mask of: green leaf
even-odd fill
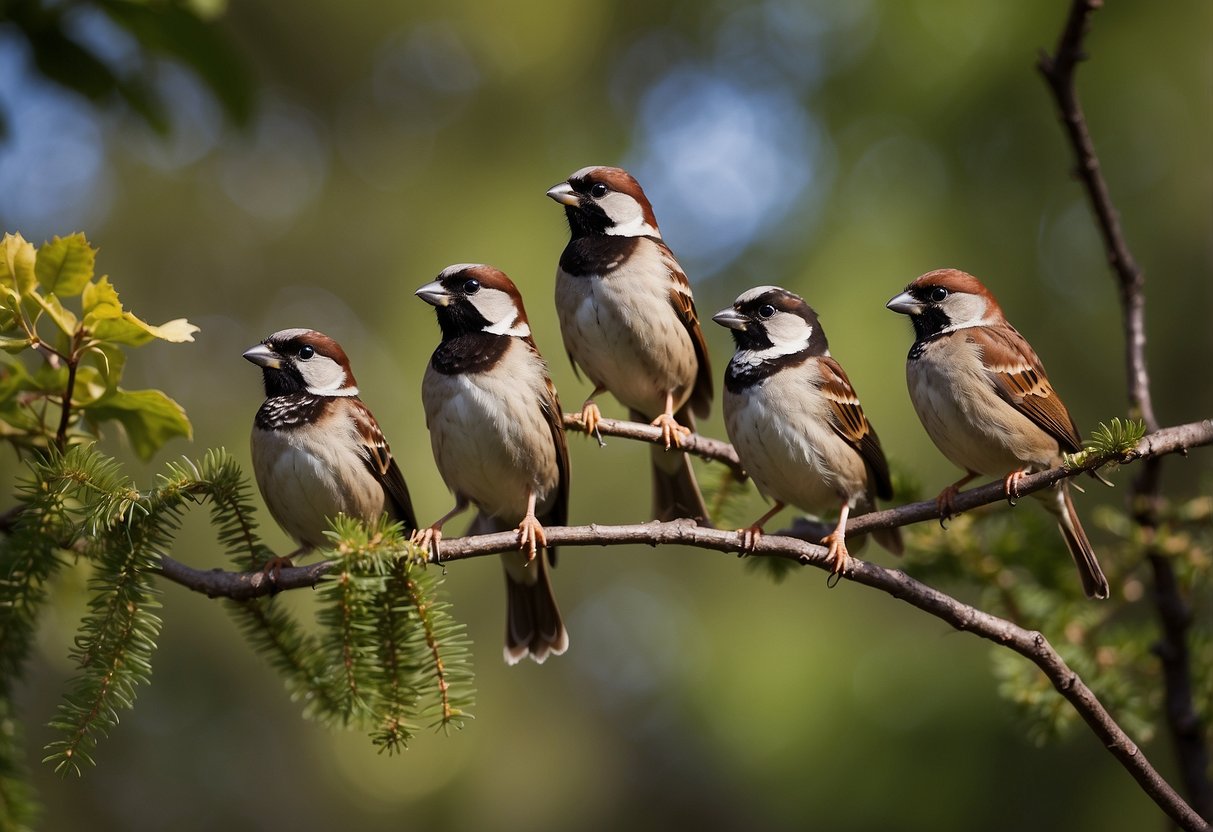
[[[65,238],[56,236],[49,242],[42,245],[37,254],[35,270],[38,281],[45,290],[62,298],[79,294],[93,277],[96,252],[81,232]]]
[[[19,353],[28,347],[33,342],[27,337],[10,337],[0,336],[0,349],[12,353]]]
[[[120,382],[126,361],[126,354],[119,346],[108,344],[95,344],[88,348],[82,356],[82,366],[89,365],[95,367],[104,381],[107,391],[111,392],[115,390]]]
[[[147,461],[167,442],[174,437],[192,438],[192,429],[183,408],[161,391],[155,390],[126,391],[119,389],[112,394],[84,408],[85,415],[91,422],[117,421],[123,426],[133,449],[140,459]]]
[[[35,247],[19,234],[6,234],[0,244],[0,286],[14,290],[20,295],[30,292],[37,282],[35,271],[36,253]]]
[[[75,334],[79,325],[79,321],[71,311],[65,308],[57,297],[53,295],[45,297],[35,293],[32,296],[37,305],[47,314],[61,331],[69,338]]]
[[[120,318],[123,311],[117,292],[107,277],[103,277],[98,281],[90,282],[85,285],[82,292],[82,311],[84,315],[84,325],[86,329],[92,331],[98,321],[106,319]]]
[[[115,344],[123,344],[131,346],[140,346],[157,338],[175,343],[194,341],[193,334],[200,329],[183,318],[172,320],[158,326],[149,324],[129,312],[123,312],[120,317],[100,319],[94,325],[91,331],[95,338]]]

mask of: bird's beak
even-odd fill
[[[434,281],[424,285],[415,291],[415,295],[430,304],[436,307],[444,307],[449,305],[451,301],[451,296],[447,290],[445,290],[439,281]]]
[[[741,314],[731,307],[722,310],[714,315],[712,319],[717,323],[728,328],[735,330],[745,330],[747,327],[747,317]]]
[[[573,190],[571,185],[567,182],[563,182],[552,187],[546,192],[547,196],[559,203],[570,206],[576,206],[580,204],[580,198]]]
[[[890,300],[885,306],[889,309],[900,314],[915,315],[920,314],[923,310],[923,305],[908,292],[903,292]]]
[[[261,367],[272,369],[281,369],[282,357],[264,343],[260,343],[250,348],[243,353],[243,357],[249,361]]]

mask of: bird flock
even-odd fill
[[[422,398],[435,464],[455,500],[452,509],[427,526],[417,523],[404,477],[374,416],[361,400],[349,359],[336,340],[310,329],[282,329],[246,351],[244,357],[262,368],[266,398],[255,416],[251,446],[255,477],[270,513],[299,548],[265,565],[272,572],[324,544],[329,520],[340,513],[369,522],[385,514],[403,524],[412,541],[439,558],[443,524],[471,506],[479,512],[468,533],[516,530],[519,550],[501,555],[508,590],[504,659],[510,664],[564,653],[570,641],[552,590],[550,568],[557,560],[544,528],[568,524],[570,463],[561,406],[547,366],[533,339],[521,293],[506,274],[488,264],[455,264],[415,292],[434,308],[442,337],[423,375]],[[651,204],[636,179],[620,167],[584,167],[546,192],[565,212],[571,234],[556,270],[555,301],[564,347],[575,369],[592,387],[579,412],[587,432],[595,436],[602,416],[595,398],[608,391],[637,420],[661,430],[651,452],[653,518],[711,522],[687,455],[678,449],[713,400],[713,375],[689,281],[659,229]],[[888,462],[853,384],[831,352],[816,313],[800,296],[775,285],[751,288],[711,319],[729,330],[736,348],[724,374],[723,411],[727,433],[746,472],[773,507],[738,533],[738,549],[752,552],[767,522],[786,505],[816,514],[838,508],[838,524],[824,539],[833,572],[842,573],[864,538],[846,541],[846,522],[893,497]],[[1079,432],[1030,345],[1008,322],[993,295],[976,278],[956,269],[923,273],[886,305],[910,318],[916,338],[906,359],[911,403],[934,444],[964,475],[937,496],[941,517],[949,518],[958,489],[978,476],[1001,477],[1012,502],[1023,475],[1051,467],[1082,447]],[[1033,495],[1054,515],[1088,597],[1105,599],[1110,591],[1063,482]],[[895,527],[870,533],[884,549],[899,555],[904,545]]]

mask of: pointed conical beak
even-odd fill
[[[273,369],[281,369],[282,357],[264,343],[251,347],[242,354],[245,359],[261,367]]]
[[[549,189],[546,193],[547,196],[559,203],[570,206],[576,206],[580,204],[580,198],[573,190],[571,185],[567,182],[562,182]]]
[[[890,300],[885,306],[889,309],[900,314],[913,315],[920,314],[923,309],[921,302],[916,299],[908,292],[903,292]]]
[[[713,316],[712,320],[725,327],[735,330],[745,330],[747,326],[747,318],[731,307],[720,311]]]
[[[444,307],[450,304],[451,300],[451,294],[443,287],[439,281],[434,281],[424,285],[415,291],[415,295],[430,304],[436,307]]]

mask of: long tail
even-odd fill
[[[528,656],[537,663],[542,663],[551,655],[562,655],[569,647],[569,638],[552,590],[546,552],[540,551],[534,560],[528,564],[526,552],[502,554],[506,580],[507,596],[507,622],[504,653],[504,660],[511,666]]]
[[[653,518],[663,521],[684,518],[694,518],[700,525],[711,526],[710,518],[692,468],[690,456],[685,453],[672,449],[668,451],[654,442],[650,449],[652,473]],[[694,419],[690,409],[685,406],[674,415],[678,423],[694,430]],[[629,413],[633,421],[648,422],[649,418],[634,410]]]
[[[553,549],[539,552],[534,561],[528,562],[526,552],[512,552],[501,555],[506,580],[507,598],[507,614],[504,658],[507,664],[514,665],[528,656],[537,663],[542,663],[551,655],[562,655],[569,647],[569,639],[551,585],[549,555],[554,559],[556,553]],[[468,534],[481,534],[511,530],[515,526],[481,512],[468,529]]]
[[[1104,599],[1109,598],[1109,584],[1100,566],[1078,517],[1072,501],[1068,484],[1062,483],[1051,495],[1047,492],[1041,492],[1046,507],[1057,517],[1059,529],[1078,570],[1084,592],[1089,598]]]

